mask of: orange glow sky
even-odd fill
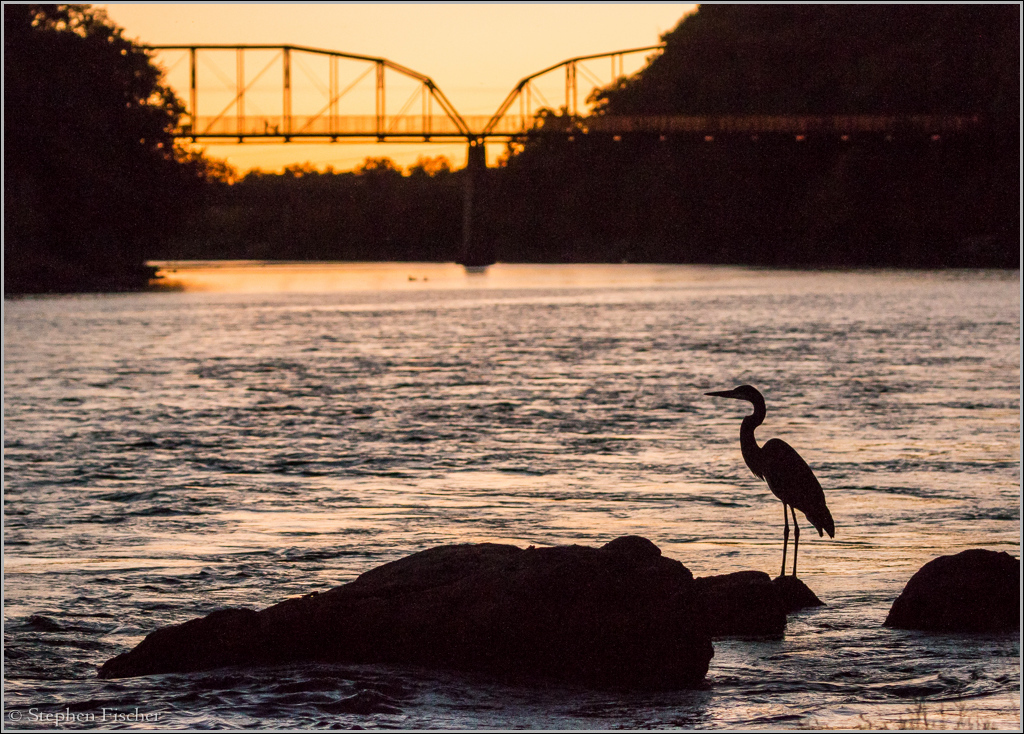
[[[431,77],[462,115],[491,115],[521,78],[568,58],[654,44],[696,6],[682,3],[487,3],[465,4],[346,3],[330,4],[157,4],[105,4],[110,19],[124,29],[127,37],[144,44],[291,44],[386,58]],[[295,142],[286,144],[203,145],[210,156],[226,159],[241,172],[256,168],[279,170],[286,165],[308,162],[320,167],[350,170],[369,156],[386,156],[405,167],[422,157],[447,156],[458,168],[465,163],[464,143],[355,144],[351,143],[319,144]],[[501,152],[501,144],[488,145],[491,161]],[[627,74],[643,64],[643,55],[626,67]],[[179,98],[187,99],[187,90],[178,89]]]

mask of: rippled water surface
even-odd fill
[[[73,715],[73,726],[507,728],[767,728],[893,726],[912,720],[1014,729],[1020,725],[1020,635],[959,636],[896,631],[880,625],[909,576],[933,557],[979,546],[1020,556],[1020,273],[803,273],[717,268],[632,266],[496,266],[480,275],[449,265],[235,266],[212,268],[169,267],[167,276],[186,289],[148,294],[33,298],[4,303],[4,512],[5,727],[36,728]],[[558,686],[515,687],[477,676],[385,666],[304,665],[100,681],[95,668],[163,624],[182,622],[226,605],[262,608],[290,596],[345,583],[371,567],[438,544],[487,541],[522,545],[601,544],[626,533],[644,535],[699,576],[751,569],[779,573],[782,506],[742,465],[737,434],[747,404],[702,396],[741,383],[756,384],[766,396],[769,414],[757,437],[784,436],[816,469],[837,525],[835,540],[804,533],[799,573],[828,606],[792,615],[783,639],[718,640],[705,687],[691,692],[623,693]]]

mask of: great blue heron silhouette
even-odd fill
[[[799,509],[822,537],[824,531],[834,538],[834,522],[826,503],[822,487],[806,462],[788,443],[776,438],[770,439],[762,447],[758,446],[754,434],[755,429],[763,423],[766,415],[765,401],[761,393],[751,385],[742,385],[731,390],[705,393],[706,395],[749,401],[753,406],[754,413],[743,418],[740,433],[740,442],[743,459],[754,475],[764,480],[773,494],[782,501],[785,525],[781,576],[785,576],[786,556],[789,534],[787,506],[793,517],[794,533],[793,576],[796,576],[797,554],[800,532],[795,510]]]

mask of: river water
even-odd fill
[[[1020,556],[1020,272],[795,272],[688,266],[494,266],[481,275],[438,264],[282,265],[167,264],[164,292],[29,298],[4,302],[4,726],[43,729],[71,716],[67,727],[422,728],[772,728],[1020,725],[1020,635],[965,636],[889,630],[881,622],[907,580],[927,560],[977,546]],[[558,686],[514,687],[480,676],[388,666],[302,665],[103,681],[96,667],[157,629],[227,606],[262,608],[290,596],[337,586],[380,564],[441,543],[600,544],[625,534],[644,535],[699,576],[751,569],[779,573],[782,506],[742,465],[737,432],[747,404],[703,397],[745,382],[761,388],[769,408],[758,438],[783,437],[806,457],[821,481],[837,527],[834,541],[804,526],[799,575],[828,605],[792,615],[782,639],[718,640],[705,687],[687,692],[631,693]]]

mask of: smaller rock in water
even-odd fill
[[[973,548],[952,556],[941,556],[924,565],[910,580],[891,608],[883,625],[896,628],[948,632],[990,632],[1020,629],[1020,561],[1007,553]]]
[[[823,602],[798,578],[794,576],[779,576],[772,581],[779,593],[786,613],[809,607],[825,606]]]
[[[744,571],[728,574],[696,578],[695,585],[705,605],[709,633],[714,637],[735,636],[780,636],[786,627],[786,610],[781,594],[767,573],[756,571]]]

